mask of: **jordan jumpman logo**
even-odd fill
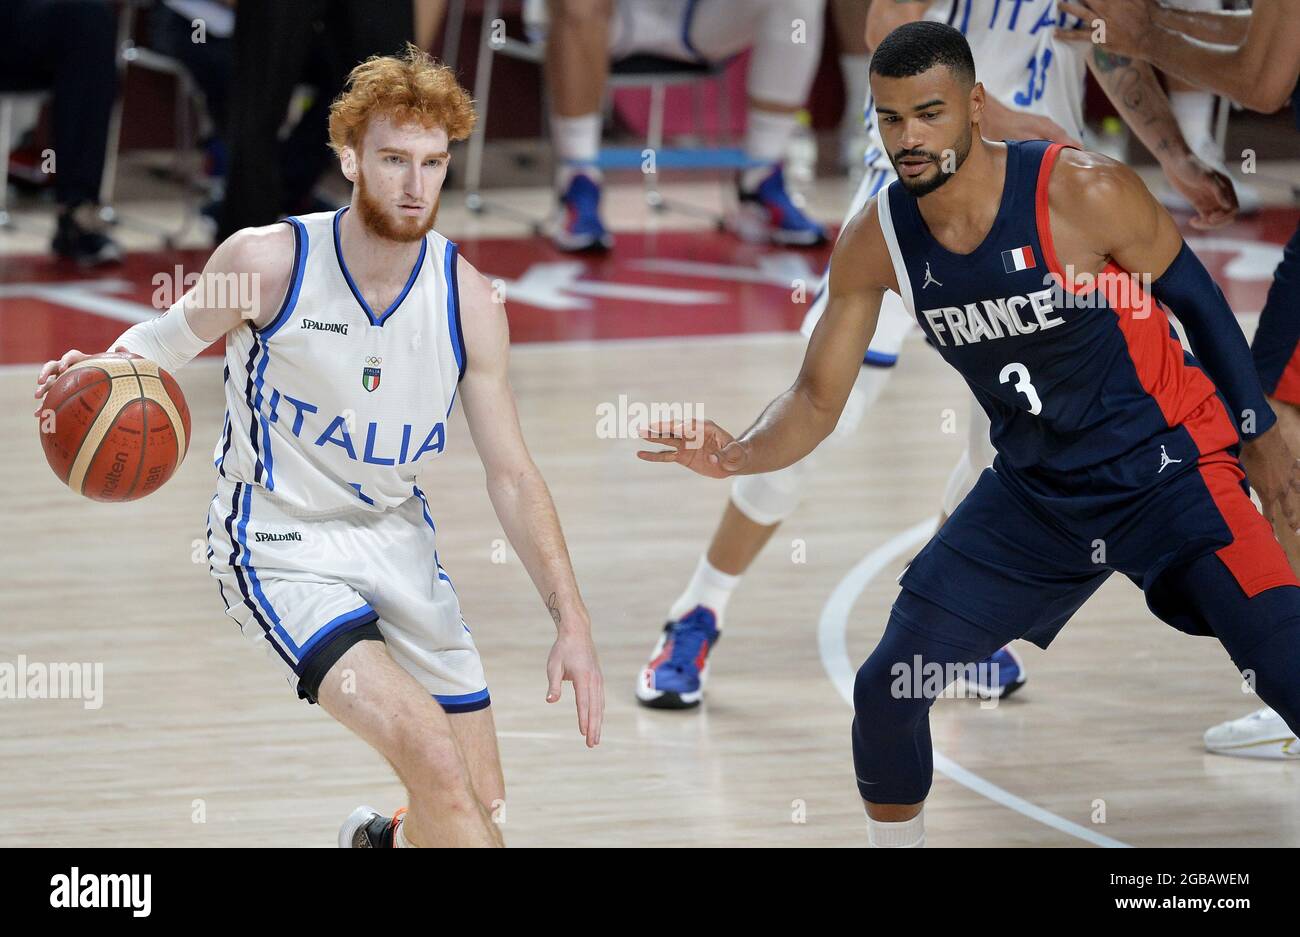
[[[1171,464],[1180,463],[1184,460],[1178,459],[1173,459],[1168,456],[1165,445],[1161,445],[1161,450],[1162,460],[1160,468],[1158,470],[1158,474]]]
[[[925,269],[925,279],[923,283],[923,289],[932,284],[938,286],[942,286],[943,284],[932,276],[930,268],[929,262],[926,262]]]

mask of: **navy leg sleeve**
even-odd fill
[[[1300,343],[1300,225],[1284,249],[1266,299],[1251,346],[1253,357],[1264,389],[1269,395],[1288,403],[1300,405],[1300,381],[1294,373],[1284,380]]]
[[[1291,728],[1300,736],[1300,586],[1277,586],[1248,598],[1217,555],[1209,554],[1164,574],[1176,577],[1175,586],[1185,591],[1189,602],[1194,603],[1245,678],[1254,686],[1260,699],[1279,713]]]
[[[895,602],[883,638],[856,675],[854,690],[853,752],[859,791],[864,800],[879,804],[912,804],[925,800],[931,784],[933,767],[928,715],[931,704],[951,681],[946,676],[986,658],[1018,634],[998,634],[973,624],[905,589]]]

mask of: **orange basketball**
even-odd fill
[[[183,395],[172,376],[147,359],[119,354],[105,354],[76,363],[60,376],[46,394],[38,424],[46,459],[57,476],[74,491],[94,500],[113,502],[136,500],[155,491],[171,477],[185,456],[190,435],[190,415]]]

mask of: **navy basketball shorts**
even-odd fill
[[[1300,226],[1283,249],[1283,257],[1276,270],[1251,346],[1257,370],[1265,392],[1275,399],[1300,407]]]
[[[1144,591],[1152,611],[1165,622],[1193,634],[1212,634],[1213,630],[1197,611],[1161,587],[1160,576],[1168,568],[1208,553],[1215,554],[1247,598],[1279,585],[1299,585],[1271,528],[1250,500],[1239,463],[1226,451],[1203,456],[1199,463],[1128,504],[1102,503],[1085,498],[1061,499],[1050,509],[1014,479],[990,468],[984,471],[972,491],[912,563],[900,581],[902,587],[990,631],[991,651],[1020,636],[1045,648],[1073,614],[1113,571],[1123,573]],[[1080,506],[1067,515],[1060,507],[1074,502]]]
[[[915,699],[900,691],[899,666],[949,673],[984,659],[1006,643],[1022,637],[1046,649],[1068,620],[1114,571],[1122,573],[1141,588],[1154,615],[1185,633],[1217,636],[1242,673],[1250,672],[1259,696],[1293,725],[1300,726],[1300,587],[1271,528],[1250,501],[1238,461],[1226,451],[1208,455],[1158,486],[1128,499],[1061,498],[1051,507],[1009,474],[986,468],[972,491],[906,570],[882,640],[859,670],[854,690],[853,746],[860,796],[875,804],[914,804],[926,798],[932,777],[928,711],[940,688],[931,687]]]

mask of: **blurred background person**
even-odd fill
[[[214,200],[207,208],[211,214],[223,196],[228,162],[227,134],[233,61],[233,40],[236,0],[163,0],[148,11],[149,39],[154,50],[179,61],[187,68],[204,98],[207,114],[212,123],[211,133],[202,141],[210,190]],[[195,41],[195,30],[201,22],[203,41]]]
[[[394,54],[415,35],[413,4],[399,0],[260,0],[240,4],[235,21],[229,132],[230,168],[217,239],[222,240],[238,229],[271,223],[287,211],[309,211],[322,207],[311,203],[311,188],[332,161],[325,128],[328,109],[352,66],[372,55]],[[282,145],[280,132],[294,89],[306,77],[315,87],[313,100]]]
[[[597,164],[601,137],[601,109],[611,60],[644,53],[685,62],[721,62],[747,49],[753,49],[747,77],[748,107],[744,152],[757,165],[738,172],[736,183],[739,209],[729,220],[729,227],[743,239],[810,248],[826,242],[826,231],[797,205],[787,190],[782,164],[821,59],[825,0],[550,0],[546,50],[546,77],[552,100],[551,127],[557,167],[555,182],[560,211],[550,234],[557,249],[567,251],[608,250],[614,241],[600,214],[602,174]]]
[[[59,256],[86,266],[120,262],[121,250],[108,235],[99,212],[99,195],[103,178],[110,117],[118,86],[115,59],[115,12],[106,0],[4,0],[0,5],[0,91],[51,90],[53,102],[53,173],[59,215],[51,249]]]

